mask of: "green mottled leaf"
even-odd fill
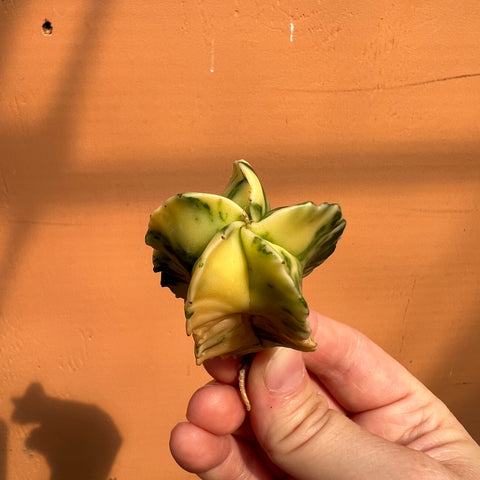
[[[262,186],[255,172],[248,162],[241,160],[234,163],[234,172],[223,194],[226,197],[232,200],[248,213],[250,220],[257,221],[264,216],[269,209],[268,201]]]
[[[146,243],[155,249],[153,258],[154,266],[154,271],[162,272],[162,286],[167,286],[178,296],[184,298],[194,263],[216,233],[231,223],[240,220],[245,221],[247,215],[236,203],[222,196],[210,194],[186,193],[174,196],[169,199],[152,213],[145,239]]]
[[[282,345],[303,350],[311,350],[316,346],[310,338],[310,329],[306,321],[308,313],[308,308],[301,291],[301,268],[297,259],[287,251],[261,238],[245,227],[241,231],[241,236],[249,273],[249,284],[250,300],[249,311],[253,316],[253,328],[257,335],[263,342],[267,341],[271,344]]]
[[[207,358],[229,353],[242,345],[250,347],[252,343],[258,342],[248,325],[243,325],[242,313],[248,313],[249,307],[248,269],[240,238],[240,232],[245,222],[235,222],[222,231],[216,234],[200,257],[192,272],[192,277],[185,304],[185,309],[194,312],[187,320],[187,334],[193,334],[195,341],[197,362],[200,363]]]
[[[342,216],[340,207],[336,204],[324,203],[318,206],[311,202],[308,202],[292,206],[279,208],[270,211],[261,221],[249,225],[250,230],[273,244],[281,246],[297,258],[302,267],[304,277],[333,253],[337,242],[345,227],[345,221]]]

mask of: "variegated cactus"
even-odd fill
[[[284,346],[310,352],[316,348],[307,320],[308,306],[302,295],[302,279],[333,252],[345,226],[339,205],[325,203],[317,205],[310,202],[271,210],[262,186],[253,169],[245,160],[234,162],[234,172],[223,194],[183,193],[170,198],[151,214],[145,242],[154,249],[153,258],[154,272],[161,272],[161,285],[167,287],[184,300],[187,333],[193,335],[197,365],[212,357],[241,356],[274,346]]]

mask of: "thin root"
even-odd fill
[[[251,411],[251,404],[246,391],[246,383],[249,370],[253,359],[253,355],[245,355],[242,359],[239,366],[238,377],[238,384],[242,400],[245,405],[247,411]]]

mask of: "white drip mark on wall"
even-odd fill
[[[294,30],[294,24],[292,23],[290,23],[290,42],[293,42]]]
[[[213,73],[214,73],[215,69],[215,40],[213,39],[211,40],[210,51],[210,72]]]

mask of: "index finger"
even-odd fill
[[[229,384],[236,384],[238,381],[238,372],[240,361],[240,359],[234,358],[225,358],[215,357],[204,361],[203,364],[208,373],[216,380],[219,382]]]
[[[356,413],[374,409],[393,403],[415,392],[429,394],[428,390],[411,374],[399,363],[367,337],[352,327],[335,321],[316,312],[310,312],[309,321],[317,347],[315,351],[304,354],[304,360],[307,367],[319,380],[336,400],[349,412]]]

